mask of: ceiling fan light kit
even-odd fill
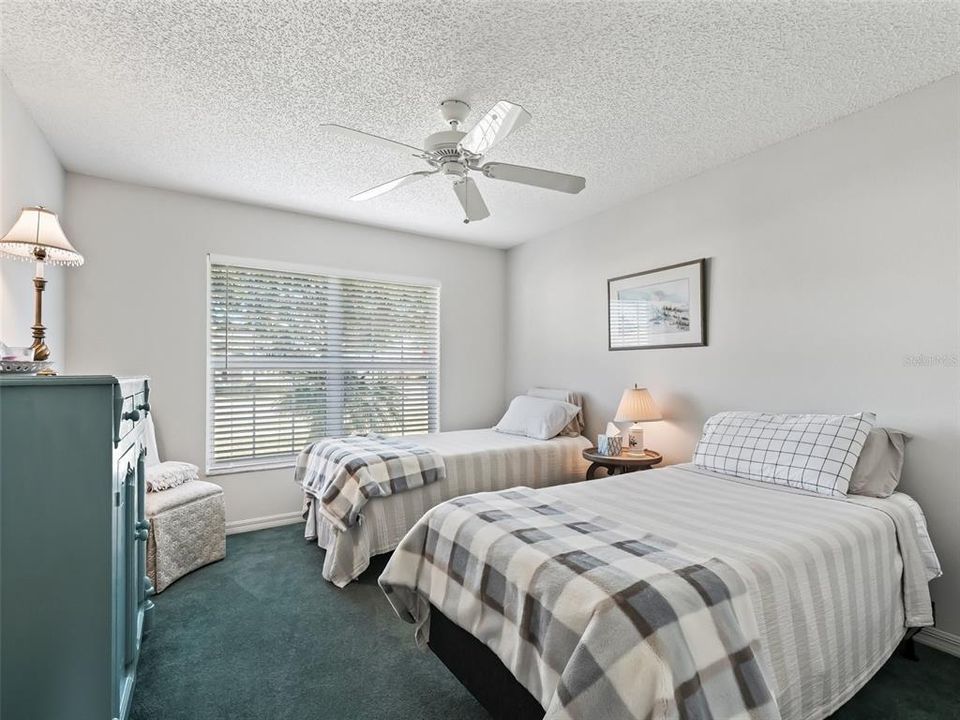
[[[449,128],[429,135],[420,148],[359,130],[335,124],[324,125],[328,130],[349,138],[379,145],[425,161],[433,169],[416,171],[351,196],[352,201],[365,201],[434,175],[446,176],[453,181],[453,190],[464,211],[464,224],[481,220],[491,215],[477,185],[468,173],[477,172],[487,178],[518,183],[566,193],[575,194],[584,189],[586,182],[583,177],[523,166],[500,163],[482,163],[484,155],[499,142],[530,121],[531,116],[522,106],[506,101],[499,101],[468,131],[459,130],[472,110],[468,104],[455,98],[440,102],[440,116]]]

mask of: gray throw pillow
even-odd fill
[[[896,488],[900,480],[903,465],[905,444],[910,437],[907,433],[889,428],[873,428],[868,435],[861,453],[851,476],[848,494],[854,494],[882,498],[890,496]]]

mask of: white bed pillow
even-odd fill
[[[889,497],[894,491],[899,483],[903,466],[905,445],[910,435],[901,431],[888,428],[873,428],[867,436],[863,449],[855,466],[849,484],[848,493],[879,498]]]
[[[809,414],[796,415],[749,412],[723,412],[708,418],[695,452],[694,462],[699,467],[732,476],[793,487],[831,496],[846,496],[851,477],[868,435],[875,422],[875,414],[835,415]]]
[[[507,434],[520,435],[543,440],[547,440],[557,436],[580,411],[576,405],[560,401],[520,395],[514,398],[506,412],[494,429],[499,432]]]
[[[582,406],[582,400],[580,394],[572,391],[562,389],[542,388],[532,388],[527,391],[526,395],[533,397],[557,400],[578,406],[578,413],[559,434],[570,437],[577,437],[581,435],[585,426],[583,417]]]

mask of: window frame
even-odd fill
[[[437,408],[437,432],[441,431],[442,419],[440,415],[442,347],[441,342],[442,308],[442,284],[440,280],[433,278],[352,270],[307,264],[241,257],[207,252],[205,259],[205,376],[204,459],[206,476],[228,475],[290,468],[295,466],[296,458],[267,462],[219,466],[213,464],[213,417],[212,413],[213,383],[211,348],[212,330],[211,322],[212,310],[212,265],[224,265],[273,272],[314,275],[361,281],[380,282],[436,288],[438,293],[437,302],[437,326],[436,330],[437,366],[436,398]]]

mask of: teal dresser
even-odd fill
[[[0,716],[5,720],[123,720],[128,716],[141,640],[153,621],[152,589],[145,572],[148,525],[144,519],[144,420],[149,410],[149,381],[98,376],[39,377],[0,375]]]

